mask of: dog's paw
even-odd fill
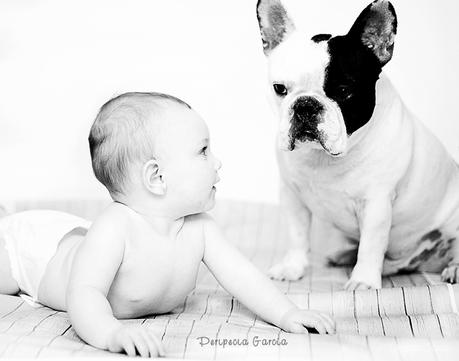
[[[293,250],[289,251],[281,262],[273,266],[268,272],[269,277],[276,280],[282,280],[295,281],[300,279],[305,275],[305,270],[309,263],[307,257],[305,250],[301,249],[302,250]]]
[[[363,270],[365,269],[355,267],[352,273],[351,277],[344,286],[344,289],[350,291],[357,290],[376,289],[380,289],[382,285],[381,274],[371,269]]]
[[[355,280],[353,279],[349,279],[346,283],[344,287],[344,289],[348,291],[359,290],[366,290],[370,289],[381,288],[381,286],[376,285],[372,285],[364,281]]]
[[[442,272],[441,275],[441,281],[444,282],[455,283],[459,283],[459,263],[449,264]]]

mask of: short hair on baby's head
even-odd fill
[[[154,156],[152,131],[156,118],[161,118],[162,106],[170,102],[192,109],[187,103],[173,96],[161,93],[151,92],[128,92],[120,95],[106,102],[101,108],[92,126],[88,137],[93,170],[96,177],[107,189],[112,195],[121,194],[125,191],[129,181],[129,175],[130,165],[135,162],[144,162]]]

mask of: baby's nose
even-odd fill
[[[215,158],[215,169],[218,170],[222,167],[222,165],[221,161],[217,158]]]

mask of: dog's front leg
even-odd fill
[[[297,280],[304,276],[306,266],[308,265],[307,253],[309,246],[309,238],[311,219],[311,212],[300,199],[299,194],[296,193],[288,186],[282,183],[280,191],[280,198],[282,229],[281,237],[285,237],[287,244],[288,250],[281,262],[273,266],[269,271],[269,276],[274,279],[281,280]]]
[[[358,203],[356,211],[358,219],[360,232],[360,239],[357,257],[357,261],[349,281],[345,285],[345,289],[350,290],[360,289],[381,288],[381,277],[384,258],[388,246],[392,215],[392,202],[390,196],[380,196],[363,200]]]

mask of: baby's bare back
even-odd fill
[[[186,296],[194,289],[199,268],[204,253],[204,243],[201,220],[199,215],[185,217],[183,225],[174,240],[160,235],[139,215],[126,207],[120,211],[126,213],[128,230],[122,262],[113,280],[107,296],[115,317],[120,318],[126,318],[139,317],[144,315],[166,313],[183,303]],[[40,302],[55,309],[66,310],[66,294],[72,268],[73,260],[85,238],[85,234],[80,231],[76,230],[65,237],[60,243],[56,253],[48,265],[44,276],[39,287],[38,298]]]

